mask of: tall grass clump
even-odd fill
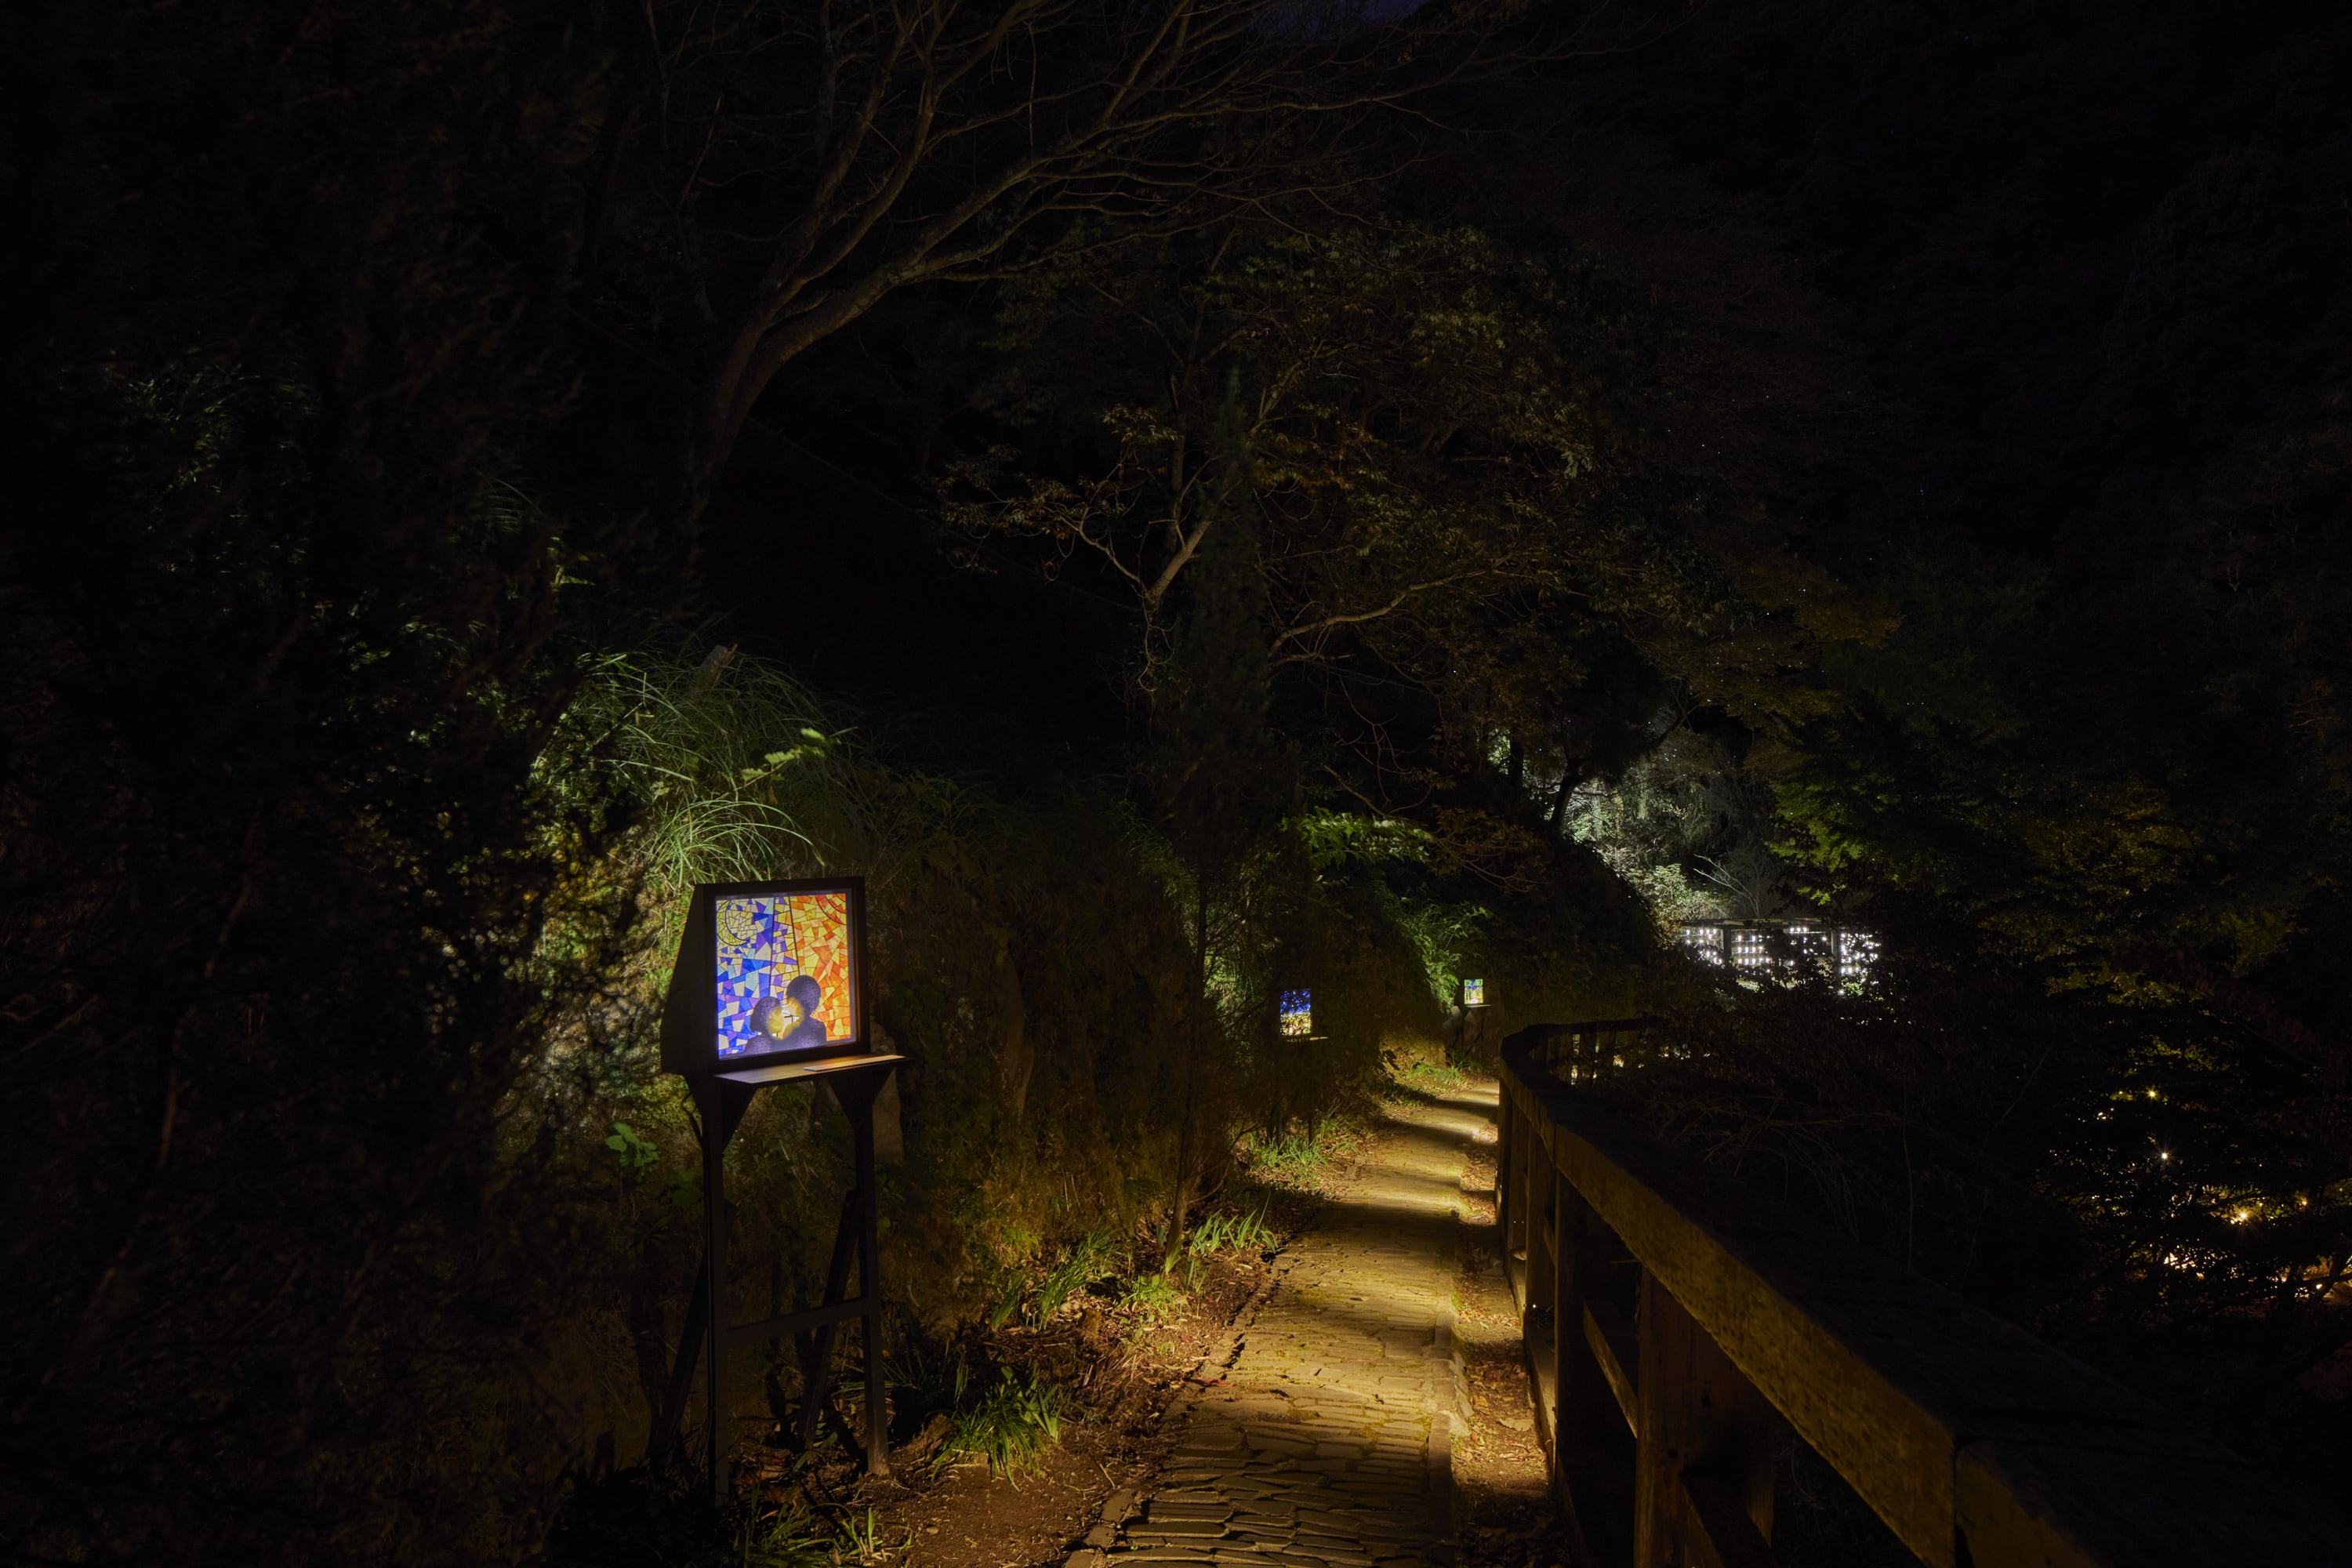
[[[1197,1256],[1208,1256],[1225,1249],[1261,1250],[1273,1245],[1276,1236],[1265,1221],[1265,1206],[1262,1204],[1256,1210],[1244,1213],[1213,1212],[1205,1215],[1187,1241],[1188,1250]]]
[[[1072,1410],[1068,1394],[1034,1372],[1020,1373],[1008,1365],[1000,1368],[998,1378],[971,1406],[955,1413],[936,1464],[942,1468],[961,1458],[984,1458],[995,1474],[1012,1476],[1041,1469],[1045,1454],[1058,1441],[1062,1425]]]
[[[784,1501],[770,1502],[755,1500],[741,1510],[731,1535],[707,1561],[707,1568],[835,1568],[843,1555],[838,1542],[824,1519],[796,1496]]]
[[[651,884],[663,903],[680,898],[699,882],[757,879],[814,867],[828,850],[857,838],[859,794],[843,731],[813,693],[774,667],[721,646],[697,660],[677,652],[634,652],[594,658],[557,736],[542,757],[542,770],[554,788],[607,804],[624,815],[632,827],[624,863]]]
[[[1062,1261],[1048,1271],[1039,1285],[1032,1313],[1032,1322],[1040,1326],[1051,1322],[1072,1295],[1114,1272],[1118,1258],[1108,1230],[1089,1231]]]

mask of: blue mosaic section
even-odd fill
[[[793,935],[785,900],[764,897],[722,899],[716,900],[718,1050],[721,1058],[742,1055],[753,1048],[768,1048],[751,1040],[753,1014],[761,1001],[781,995],[784,984],[799,971],[793,956]]]

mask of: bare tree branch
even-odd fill
[[[1359,117],[1538,53],[1563,52],[1468,11],[1432,6],[1380,25],[1267,0],[783,0],[780,5],[711,8],[705,0],[644,0],[646,100],[637,108],[663,157],[676,148],[676,249],[719,317],[688,465],[691,507],[708,494],[762,392],[786,365],[900,289],[933,279],[990,278],[1129,233],[1188,229],[1280,192],[1344,177],[1328,160],[1334,136]]]
[[[1285,647],[1340,627],[1377,620],[1396,613],[1415,596],[1460,583],[1497,574],[1484,569],[1449,574],[1441,578],[1409,584],[1383,605],[1365,611],[1328,615],[1312,622],[1294,625],[1276,636],[1267,653],[1275,665],[1303,661],[1318,656],[1319,647],[1285,654]]]

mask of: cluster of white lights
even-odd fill
[[[1782,977],[1793,968],[1817,968],[1840,983],[1855,984],[1866,979],[1878,956],[1878,942],[1873,934],[1807,921],[1755,922],[1695,921],[1681,924],[1679,941],[1687,952],[1711,965],[1731,969],[1744,978],[1769,979]]]

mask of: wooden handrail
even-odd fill
[[[1574,1553],[1591,1566],[1768,1562],[1772,1510],[1769,1429],[1776,1413],[1931,1567],[2352,1563],[2352,1526],[2152,1404],[2009,1323],[1614,1120],[1564,1076],[1649,1058],[1640,1019],[1526,1028],[1504,1041],[1498,1201],[1509,1275],[1528,1323],[1532,1373],[1543,1321],[1552,1324],[1549,1389],[1538,1374],[1538,1415]]]

